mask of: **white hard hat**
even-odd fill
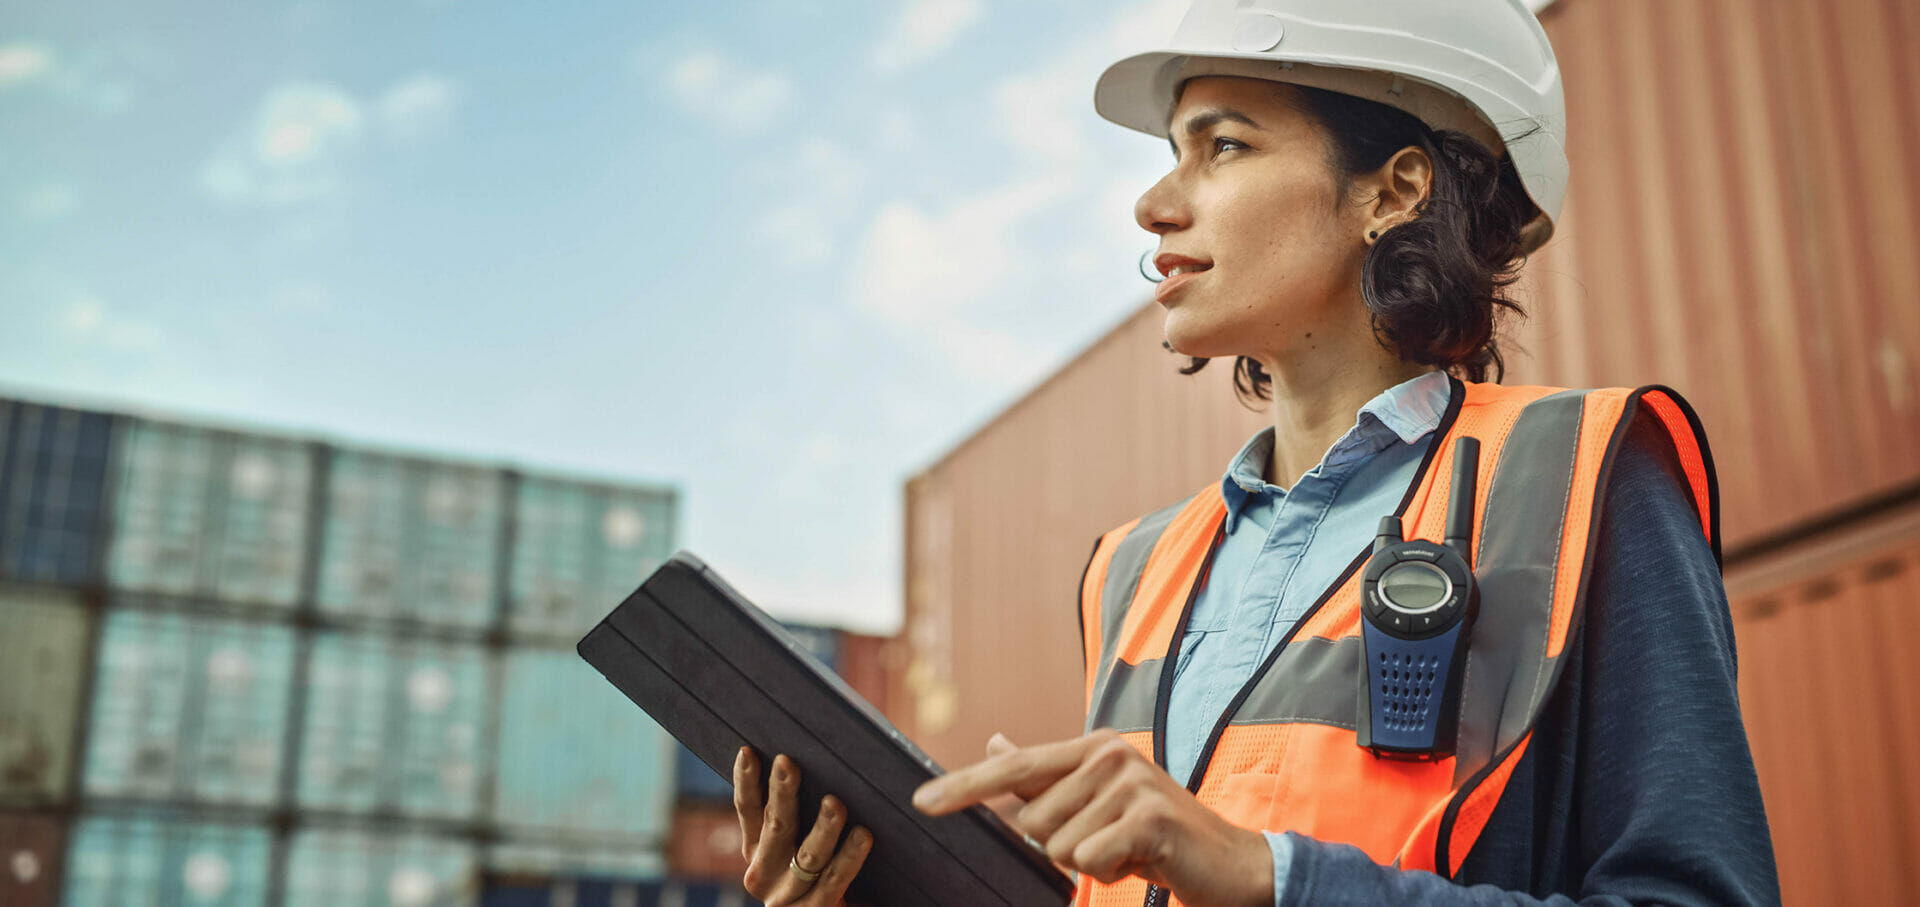
[[[1540,214],[1526,227],[1523,244],[1530,251],[1547,240],[1560,213],[1568,179],[1564,99],[1557,62],[1543,28],[1520,0],[1194,0],[1168,49],[1131,56],[1108,67],[1095,88],[1095,107],[1106,120],[1164,138],[1177,90],[1186,79],[1204,75],[1245,76],[1321,88],[1386,104],[1418,117],[1431,128],[1457,130],[1475,138],[1497,155],[1505,150]]]

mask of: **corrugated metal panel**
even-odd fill
[[[288,607],[296,600],[302,567],[312,461],[311,448],[306,444],[259,436],[243,436],[178,425],[135,420],[126,432],[123,472],[117,500],[108,578],[115,588],[214,598],[234,602]]]
[[[187,904],[214,907],[265,907],[270,836],[264,827],[186,822],[162,818],[93,816],[81,820],[71,841],[63,902],[68,907],[174,907]]]
[[[92,580],[96,574],[95,560],[103,519],[105,483],[114,423],[109,415],[0,400],[0,576],[37,581],[76,583]]]
[[[90,615],[75,594],[44,588],[0,586],[0,802],[14,806],[58,803],[67,797],[75,765],[74,741],[85,677]]]
[[[497,549],[502,528],[503,474],[498,471],[342,450],[332,456],[318,595],[321,610],[347,615],[415,619],[431,623],[474,628],[486,626],[493,617]]]
[[[479,886],[474,846],[458,840],[419,835],[394,834],[360,830],[312,829],[295,833],[289,853],[284,907],[460,907],[477,903]]]
[[[1528,267],[1524,286],[1532,319],[1516,338],[1533,356],[1519,361],[1514,379],[1570,386],[1668,382],[1696,404],[1711,435],[1722,481],[1728,542],[1735,545],[1920,478],[1920,213],[1920,66],[1914,62],[1920,19],[1911,0],[1791,1],[1758,4],[1721,0],[1567,0],[1542,17],[1564,70],[1572,180],[1558,235]]]
[[[1920,886],[1920,819],[1920,728],[1910,718],[1920,707],[1920,669],[1911,652],[1920,632],[1920,506],[1737,567],[1728,574],[1739,651],[1742,706],[1774,836],[1785,900],[1789,904],[1906,903]]]
[[[517,496],[516,539],[512,561],[512,588],[509,628],[517,636],[575,641],[626,597],[671,553],[675,534],[675,499],[668,492],[584,484],[543,477],[523,478]]]
[[[680,807],[674,811],[671,839],[667,850],[668,868],[673,874],[692,878],[739,881],[748,865],[742,851],[743,838],[736,812],[728,806]]]
[[[572,651],[518,650],[507,653],[494,814],[502,825],[533,831],[621,834],[645,841],[658,841],[665,829],[672,792],[672,738]]]
[[[410,816],[468,818],[477,812],[483,758],[482,735],[487,696],[486,657],[480,646],[400,639],[372,634],[326,632],[314,638],[296,799],[301,807],[360,811],[394,810]]]
[[[657,847],[643,846],[596,844],[582,841],[529,838],[510,838],[490,846],[487,851],[486,866],[489,872],[514,876],[547,878],[588,876],[642,878],[655,877],[665,872],[665,863]]]
[[[83,782],[85,795],[264,805],[274,802],[286,727],[286,709],[293,659],[293,633],[288,627],[265,623],[115,607],[108,610],[102,630]]]
[[[57,883],[63,870],[66,830],[63,821],[50,816],[0,813],[0,903],[9,907],[54,907]]]

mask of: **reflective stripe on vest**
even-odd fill
[[[1454,383],[1449,405],[1418,474],[1399,507],[1408,538],[1442,539],[1455,437],[1478,437],[1481,446],[1473,565],[1482,601],[1469,646],[1455,756],[1428,764],[1377,759],[1356,744],[1355,726],[1362,713],[1359,572],[1367,557],[1365,548],[1280,643],[1224,711],[1187,782],[1202,802],[1241,827],[1303,834],[1359,847],[1378,862],[1454,875],[1484,827],[1554,687],[1569,638],[1578,628],[1605,482],[1633,414],[1645,409],[1671,436],[1715,557],[1719,557],[1717,495],[1705,437],[1685,402],[1667,388],[1575,390]],[[1163,767],[1172,659],[1223,528],[1226,508],[1217,481],[1185,502],[1114,529],[1098,543],[1082,586],[1082,618],[1087,637],[1088,728],[1110,727]],[[1149,887],[1137,877],[1106,886],[1082,877],[1075,904],[1141,905]]]

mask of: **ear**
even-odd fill
[[[1365,231],[1384,232],[1391,227],[1413,220],[1431,193],[1435,166],[1426,151],[1416,146],[1408,146],[1397,152],[1377,170],[1364,179],[1373,196],[1366,211]]]

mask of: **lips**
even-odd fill
[[[1171,278],[1180,274],[1195,273],[1211,268],[1213,263],[1201,259],[1169,252],[1164,252],[1155,256],[1154,261],[1157,270],[1166,278]]]
[[[1167,304],[1188,284],[1198,279],[1207,271],[1206,267],[1194,270],[1174,269],[1173,273],[1155,287],[1155,300],[1163,304]]]

